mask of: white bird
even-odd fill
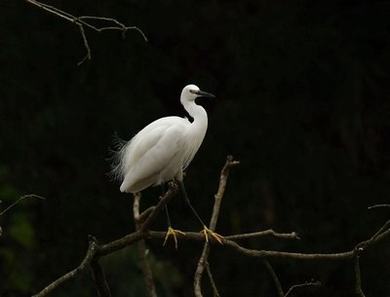
[[[196,85],[190,84],[183,88],[180,98],[181,103],[184,108],[193,119],[191,123],[187,118],[183,118],[175,116],[161,118],[151,123],[141,130],[129,141],[122,146],[117,153],[117,163],[114,167],[113,172],[116,177],[121,181],[120,191],[128,193],[137,193],[153,185],[159,185],[174,179],[178,181],[180,185],[186,201],[198,219],[202,223],[204,230],[202,231],[207,241],[209,235],[213,236],[217,241],[221,242],[221,236],[208,229],[192,206],[185,191],[183,180],[183,170],[186,169],[194,157],[204,139],[208,125],[208,119],[206,110],[202,106],[195,104],[195,99],[199,97],[215,97],[214,95],[200,90]],[[168,223],[169,225],[166,240],[171,234],[174,238],[176,243],[176,233],[184,233],[177,230],[171,229],[170,222],[168,215]]]

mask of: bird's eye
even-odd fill
[[[188,91],[193,94],[196,94],[196,91],[191,89]]]

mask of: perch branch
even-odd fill
[[[236,241],[251,238],[261,238],[269,236],[279,239],[296,240],[300,239],[297,237],[295,232],[287,233],[278,233],[272,230],[266,230],[262,231],[250,233],[238,234],[225,236],[222,240],[223,243],[231,241]],[[178,233],[178,237],[183,240],[204,241],[204,236],[198,232],[185,231],[185,236]],[[149,239],[164,239],[166,232],[160,231],[148,231]],[[213,243],[216,240],[211,237],[209,238]]]
[[[84,27],[91,29],[99,33],[103,31],[110,30],[114,30],[121,31],[123,38],[128,30],[133,30],[139,33],[143,38],[146,43],[148,41],[147,37],[141,29],[135,26],[127,26],[113,18],[94,16],[81,16],[77,17],[69,13],[59,9],[53,6],[34,0],[25,0],[25,1],[38,7],[48,12],[66,20],[76,25],[79,29],[83,42],[86,51],[86,55],[77,63],[80,65],[86,61],[91,59],[91,51]],[[88,21],[102,21],[106,22],[113,23],[113,25],[109,26],[98,27],[92,24]]]
[[[202,294],[200,282],[204,268],[209,269],[207,260],[209,245],[214,244],[218,247],[228,247],[240,254],[245,256],[256,257],[266,260],[276,259],[289,260],[322,261],[326,260],[331,261],[345,261],[356,260],[357,250],[359,256],[372,246],[382,241],[390,238],[390,221],[388,221],[372,236],[367,240],[359,243],[350,251],[335,253],[305,253],[289,252],[269,250],[260,250],[250,249],[242,246],[236,242],[246,238],[260,238],[264,236],[271,236],[281,239],[299,239],[298,235],[294,232],[288,233],[277,233],[271,229],[264,231],[226,236],[222,240],[223,245],[221,245],[213,239],[204,245],[204,249],[208,252],[203,254],[197,267],[202,266],[199,274],[195,275],[198,282],[198,293]],[[150,231],[149,229],[155,218],[165,205],[178,191],[178,185],[170,182],[169,189],[161,199],[155,206],[149,208],[138,216],[139,223],[141,224],[140,229],[108,243],[100,245],[94,240],[90,242],[86,255],[79,266],[55,280],[41,291],[33,296],[38,297],[42,297],[46,296],[54,290],[62,285],[67,281],[73,279],[100,258],[113,253],[144,239],[163,240],[165,236],[166,232]],[[222,199],[224,191],[219,189],[226,186],[227,175],[229,171],[225,169],[227,164],[232,164],[237,165],[238,163],[229,158],[220,175],[226,174],[226,179],[220,178],[220,186],[215,198]],[[181,239],[193,242],[204,242],[204,236],[196,232],[186,232],[186,236],[181,236]],[[214,208],[210,223],[210,229],[214,230],[218,219],[213,216],[218,216],[219,213],[220,201],[213,203],[218,206]],[[284,296],[287,297],[293,289],[309,286],[319,285],[318,281],[292,286]],[[215,297],[219,295],[210,271],[208,273]],[[361,289],[360,270],[359,263],[355,263],[355,273],[358,272],[357,282]]]
[[[245,256],[258,257],[265,259],[299,260],[318,261],[328,260],[331,261],[345,261],[353,259],[355,255],[355,251],[357,247],[362,248],[361,253],[373,245],[390,238],[390,230],[387,230],[376,236],[372,236],[369,240],[358,243],[355,248],[349,251],[338,253],[329,253],[325,254],[319,253],[313,253],[309,254],[278,251],[262,250],[255,250],[246,248],[241,246],[232,240],[223,238],[223,247],[228,247]],[[135,243],[142,239],[152,239],[163,240],[166,232],[148,231],[143,232],[137,231],[116,240],[110,242],[106,244],[97,246],[95,242],[89,246],[86,256],[80,265],[75,269],[60,277],[33,297],[42,297],[46,296],[52,291],[85,270],[85,268],[93,259],[100,258],[106,255],[111,254]],[[195,232],[189,232],[180,239],[191,241],[204,241],[204,236]],[[213,240],[209,240],[210,244],[216,244],[220,247],[221,245]],[[382,229],[389,222],[386,222]],[[300,287],[302,285],[296,285]]]
[[[209,225],[209,230],[215,231],[219,215],[221,204],[224,194],[229,174],[231,168],[238,165],[240,161],[234,161],[233,156],[229,155],[226,161],[224,166],[221,171],[219,184],[217,192],[215,198],[213,210]],[[194,279],[194,292],[196,297],[202,297],[201,281],[203,273],[206,263],[208,263],[209,245],[209,241],[206,240],[203,248],[201,256],[198,262],[197,268],[195,272]]]

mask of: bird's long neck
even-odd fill
[[[192,125],[194,129],[205,134],[206,130],[207,130],[208,120],[207,113],[205,109],[202,106],[198,105],[193,101],[189,102],[187,102],[183,104],[183,105],[185,109],[193,119]]]

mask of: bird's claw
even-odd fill
[[[218,242],[218,243],[223,244],[224,237],[208,228],[209,227],[204,226],[203,230],[201,232],[205,238],[206,242],[209,242],[209,236],[211,237]]]
[[[165,246],[168,239],[171,235],[173,237],[175,245],[175,249],[179,249],[178,248],[177,234],[184,236],[186,235],[186,233],[179,230],[173,229],[172,227],[168,227],[168,229],[165,236],[163,244],[163,246]]]

